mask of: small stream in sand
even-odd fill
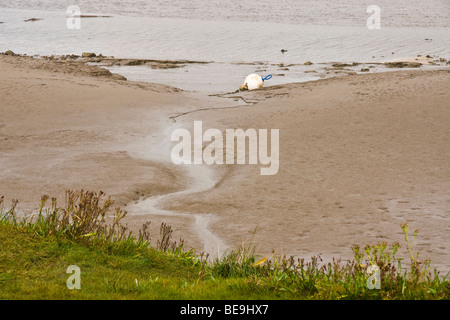
[[[194,226],[198,234],[198,238],[203,244],[203,251],[211,256],[221,253],[228,248],[223,241],[210,230],[207,226],[217,218],[211,213],[186,213],[164,209],[160,208],[163,203],[175,197],[203,192],[214,188],[216,182],[211,177],[211,169],[196,165],[186,166],[186,173],[190,179],[191,184],[187,189],[171,193],[141,199],[135,203],[132,203],[127,206],[127,211],[133,215],[149,215],[147,216],[160,215],[181,217],[194,220]]]
[[[127,205],[127,210],[130,215],[162,216],[181,217],[187,220],[193,220],[192,224],[197,233],[198,238],[203,245],[203,249],[204,253],[208,253],[210,257],[216,257],[220,255],[229,248],[222,240],[209,229],[209,224],[217,219],[214,213],[192,213],[175,211],[162,208],[163,205],[172,199],[183,196],[204,192],[213,189],[220,178],[213,168],[203,164],[201,165],[184,165],[185,177],[188,182],[188,187],[183,190],[141,199]],[[138,145],[133,147],[133,150],[129,150],[130,155],[164,164],[171,164],[170,156],[172,147],[171,134],[176,128],[181,126],[177,123],[171,123],[167,127],[157,133],[147,137]],[[136,151],[138,150],[150,150],[148,152]],[[145,147],[140,147],[142,142]]]

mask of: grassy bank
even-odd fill
[[[80,192],[67,192],[65,206],[59,206],[55,200],[44,196],[39,211],[25,219],[20,219],[15,215],[15,202],[7,209],[0,203],[0,299],[219,299],[223,300],[242,299],[414,299],[449,299],[450,284],[446,275],[440,275],[430,267],[430,261],[420,261],[412,243],[417,235],[415,230],[411,236],[406,223],[401,226],[405,235],[405,245],[410,253],[408,270],[402,264],[402,260],[396,256],[400,245],[382,243],[362,248],[353,246],[354,260],[345,262],[335,259],[332,263],[322,264],[319,256],[307,261],[290,257],[281,257],[274,254],[270,257],[256,256],[253,246],[243,246],[227,253],[216,259],[210,259],[173,241],[171,237],[171,228],[163,223],[157,243],[151,245],[148,225],[144,225],[136,236],[120,223],[126,213],[118,208],[112,209],[113,201],[102,193]],[[80,267],[80,289],[67,289],[67,280],[73,274],[65,272],[71,264]]]

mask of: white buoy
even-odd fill
[[[240,90],[252,90],[257,89],[263,87],[264,82],[261,76],[260,76],[256,74],[249,74],[245,79],[244,83],[241,85]]]

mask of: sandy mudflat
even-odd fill
[[[313,82],[268,87],[257,91],[229,94],[227,98],[209,97],[180,91],[161,85],[131,83],[63,64],[22,57],[0,56],[0,169],[0,193],[8,199],[19,198],[22,211],[36,207],[42,194],[47,193],[63,200],[64,189],[104,190],[126,209],[136,207],[136,200],[180,191],[162,201],[163,207],[156,215],[129,215],[126,220],[133,229],[150,219],[157,239],[159,222],[165,221],[174,226],[176,237],[183,237],[188,245],[200,250],[217,245],[207,241],[220,240],[223,246],[234,247],[251,238],[262,253],[276,252],[305,257],[320,254],[326,259],[332,256],[350,258],[352,244],[368,244],[382,241],[403,243],[400,223],[407,221],[420,231],[416,244],[423,258],[431,258],[434,266],[447,271],[450,267],[450,255],[447,247],[450,242],[450,115],[450,71],[406,71],[346,76]],[[211,128],[226,129],[231,128],[280,129],[280,168],[275,176],[261,176],[257,165],[178,166],[170,164],[170,132],[177,127],[191,128],[195,120],[202,120],[204,130]],[[242,105],[243,100],[260,102],[252,105]],[[200,230],[208,230],[208,235],[199,235]]]
[[[134,83],[113,80],[106,76],[90,75],[81,66],[61,64],[29,58],[0,56],[1,69],[0,80],[0,109],[2,115],[0,119],[1,181],[1,193],[7,199],[17,198],[20,202],[19,209],[26,211],[37,206],[41,195],[47,193],[63,200],[64,190],[82,188],[95,191],[101,190],[113,196],[119,204],[123,205],[144,195],[166,193],[183,188],[186,182],[174,166],[170,167],[145,159],[146,153],[150,153],[150,147],[145,150],[145,138],[154,136],[157,140],[157,131],[173,122],[168,118],[175,111],[187,111],[202,106],[205,102],[180,93],[176,89],[161,85]],[[144,155],[131,157],[129,153],[133,148]]]

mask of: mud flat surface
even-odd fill
[[[19,211],[28,212],[37,206],[42,194],[54,195],[63,202],[65,189],[102,190],[113,197],[129,214],[125,220],[131,229],[151,219],[154,238],[158,238],[159,224],[163,221],[173,226],[175,239],[183,238],[187,246],[210,251],[220,242],[225,247],[238,246],[252,238],[260,253],[269,254],[274,250],[281,254],[309,257],[320,254],[326,259],[332,257],[350,258],[352,244],[403,241],[400,222],[409,221],[411,226],[420,230],[416,245],[423,258],[431,258],[434,267],[449,271],[450,260],[447,248],[450,232],[450,140],[449,71],[405,71],[351,75],[303,83],[267,87],[256,91],[231,93],[220,97],[182,91],[169,86],[120,80],[94,66],[82,67],[78,64],[22,57],[0,55],[0,109],[2,113],[0,120],[0,192],[7,200],[19,198]],[[280,164],[278,174],[271,176],[260,176],[260,165],[176,166],[170,162],[170,133],[176,128],[190,128],[201,119],[204,128],[226,129],[231,128],[280,129]]]

